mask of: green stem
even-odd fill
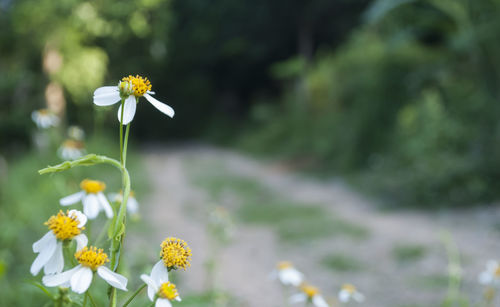
[[[123,126],[124,108],[124,104],[125,100],[123,97],[121,100],[121,106],[120,125],[119,127],[120,131],[120,159],[122,165],[123,163]]]
[[[144,284],[137,290],[136,291],[136,292],[126,301],[122,307],[125,307],[129,305],[132,301],[141,291],[143,289],[146,287],[146,284]]]
[[[126,127],[125,138],[123,148],[123,156],[122,154],[123,167],[125,167],[126,166],[127,150],[129,134],[130,127],[131,123],[129,123]]]
[[[84,299],[82,306],[85,307],[86,307],[88,298],[87,292],[86,294],[85,292]]]
[[[88,290],[86,293],[86,294],[90,300],[91,303],[93,307],[97,307],[97,306],[93,298],[89,292]]]

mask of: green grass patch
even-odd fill
[[[359,271],[364,267],[362,263],[350,255],[340,253],[336,253],[327,256],[322,259],[321,264],[326,267],[335,271],[346,272],[351,271]]]
[[[434,289],[444,289],[448,287],[449,280],[449,276],[445,274],[430,274],[432,275],[420,276],[414,276],[411,281],[411,284],[416,287],[423,289],[427,289],[431,290]]]
[[[426,256],[427,250],[424,246],[416,244],[398,244],[392,248],[392,254],[393,258],[399,262],[408,262],[417,261]]]

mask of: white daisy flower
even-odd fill
[[[50,217],[46,224],[50,230],[39,240],[33,244],[33,251],[38,254],[31,267],[30,272],[36,276],[43,267],[45,274],[52,274],[61,272],[64,267],[63,244],[66,241],[75,240],[77,245],[77,251],[86,246],[88,242],[86,235],[81,233],[87,221],[87,217],[78,210],[70,210],[65,214],[62,210],[55,216]]]
[[[132,215],[138,214],[139,207],[139,203],[135,197],[135,193],[131,190],[127,201],[127,212],[128,212]],[[112,193],[108,194],[109,199],[113,202],[121,203],[123,200],[123,192],[121,191],[118,193]]]
[[[182,301],[177,291],[175,284],[169,282],[168,277],[168,273],[167,269],[162,262],[158,262],[153,268],[150,276],[145,274],[141,274],[141,279],[147,284],[148,288],[147,290],[149,299],[153,302],[155,302],[155,307],[172,307],[171,300]]]
[[[39,109],[41,110],[36,110],[31,113],[31,117],[33,121],[34,121],[38,128],[46,129],[52,126],[54,127],[58,125],[60,121],[59,117],[47,109]]]
[[[328,303],[325,300],[320,294],[318,288],[306,284],[302,284],[300,287],[301,293],[299,293],[295,294],[290,297],[290,303],[295,304],[293,303],[306,302],[312,303],[313,306],[318,307],[329,307]]]
[[[346,303],[350,301],[351,300],[353,300],[359,303],[363,302],[365,298],[363,294],[358,291],[357,290],[355,286],[351,284],[346,284],[342,285],[341,289],[338,294],[338,298],[340,302]]]
[[[173,117],[175,113],[171,107],[159,101],[150,95],[155,94],[151,90],[151,85],[149,80],[138,75],[134,76],[130,75],[124,78],[119,82],[118,86],[106,86],[96,89],[94,93],[94,104],[101,106],[109,106],[121,101],[122,97],[125,98],[123,116],[123,124],[126,125],[130,123],[135,115],[138,98],[143,96],[156,108],[163,113],[170,117]],[[118,110],[118,120],[121,121],[122,109],[121,105]]]
[[[89,248],[85,247],[79,251],[75,253],[75,257],[79,264],[74,268],[64,272],[52,275],[48,275],[43,277],[42,281],[45,286],[52,287],[60,286],[67,287],[71,287],[72,291],[81,294],[87,291],[92,281],[94,273],[95,272],[110,285],[120,290],[127,291],[126,287],[128,282],[127,278],[117,273],[116,273],[104,266],[109,260],[107,254],[103,252],[103,250],[92,246]]]
[[[57,152],[57,153],[60,158],[64,160],[73,160],[77,159],[81,157],[86,153],[83,142],[70,139],[67,140],[62,143]]]
[[[75,125],[71,126],[70,126],[67,131],[68,137],[74,140],[81,141],[85,138],[85,134],[84,130],[80,127]]]
[[[94,180],[84,179],[80,184],[82,191],[76,193],[65,197],[59,200],[62,206],[68,206],[76,203],[82,200],[83,206],[83,211],[89,219],[95,219],[98,215],[101,210],[103,210],[108,218],[113,218],[113,210],[104,194],[102,192],[106,187],[105,183],[100,181]]]
[[[486,265],[486,270],[481,273],[478,278],[480,283],[484,285],[499,285],[500,283],[500,266],[498,262],[494,260],[489,260]]]
[[[292,263],[288,261],[282,261],[277,264],[277,268],[271,273],[271,278],[275,279],[279,279],[282,284],[286,286],[293,286],[298,287],[303,281],[303,274],[293,267]]]

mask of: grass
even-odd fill
[[[350,255],[338,253],[328,255],[321,260],[321,264],[326,267],[332,270],[342,272],[346,272],[359,271],[363,269],[364,265]]]
[[[254,178],[236,175],[224,170],[220,165],[215,169],[207,165],[201,168],[197,164],[192,175],[193,182],[207,191],[217,203],[227,194],[236,196],[238,203],[236,213],[239,219],[243,222],[264,225],[272,227],[283,241],[291,242],[304,241],[311,239],[340,235],[344,235],[357,239],[365,238],[368,234],[368,230],[360,225],[344,220],[334,215],[317,204],[298,202],[278,194],[262,184]]]
[[[427,254],[427,250],[424,246],[416,244],[396,244],[392,250],[392,255],[395,260],[399,262],[412,262],[420,260]]]
[[[449,281],[449,276],[446,274],[433,274],[429,275],[421,276],[416,276],[411,280],[411,284],[419,288],[424,289],[434,290],[435,289],[444,289],[448,287]]]

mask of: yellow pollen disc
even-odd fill
[[[319,293],[319,289],[315,287],[310,285],[305,284],[300,287],[300,288],[304,294],[305,294],[310,298],[311,298]]]
[[[146,92],[151,90],[152,86],[150,82],[146,77],[144,78],[138,75],[134,76],[130,75],[128,77],[124,77],[123,76],[122,81],[127,81],[131,82],[133,86],[134,96],[139,97],[143,96]]]
[[[351,294],[355,292],[356,290],[355,286],[351,284],[345,284],[343,285],[342,286],[342,290],[347,292]]]
[[[172,269],[183,268],[185,271],[190,265],[189,261],[192,254],[191,250],[185,241],[174,237],[169,237],[164,240],[161,245],[162,250],[161,251],[160,256],[162,259],[164,264],[167,268]]]
[[[81,149],[84,147],[82,142],[69,139],[65,141],[64,142],[62,146],[66,148],[70,148]]]
[[[293,266],[291,262],[287,261],[280,261],[279,263],[278,261],[277,268],[280,270],[289,269],[287,268],[292,268]]]
[[[160,298],[164,298],[170,300],[174,300],[177,296],[178,298],[178,293],[175,284],[168,282],[166,282],[161,285],[157,294]]]
[[[62,240],[72,239],[74,237],[80,234],[84,227],[78,229],[78,224],[80,223],[75,215],[69,215],[69,211],[65,214],[62,210],[55,216],[51,216],[47,222],[45,223],[48,227],[53,232],[57,239]]]
[[[495,277],[498,277],[496,278],[500,277],[500,266],[496,268],[494,273]]]
[[[42,109],[38,110],[39,114],[42,115],[47,115],[49,114],[49,110],[47,109]]]
[[[86,247],[75,253],[74,255],[77,261],[84,266],[90,268],[95,271],[99,267],[110,261],[109,260],[107,254],[103,252],[103,249],[98,249],[92,246],[90,248]]]
[[[88,193],[92,193],[95,194],[104,190],[106,187],[105,183],[100,181],[95,180],[85,179],[80,184],[81,189]]]

